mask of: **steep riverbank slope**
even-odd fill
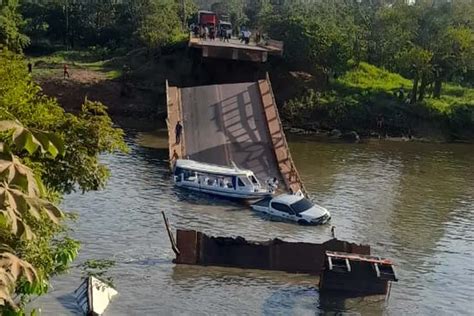
[[[230,61],[213,61],[201,64],[191,52],[180,48],[158,57],[150,56],[143,50],[137,50],[124,56],[106,58],[89,53],[59,52],[49,56],[34,57],[34,74],[47,95],[55,96],[68,111],[77,111],[85,97],[102,102],[107,105],[112,116],[142,119],[162,122],[166,115],[166,101],[165,80],[173,85],[184,86],[203,85],[221,82],[241,82],[258,80],[268,71],[271,77],[273,88],[285,125],[292,128],[312,132],[328,132],[335,129],[340,130],[342,134],[352,132],[363,136],[420,138],[437,141],[472,141],[474,137],[474,90],[454,85],[445,85],[441,99],[434,99],[428,95],[424,101],[413,104],[408,103],[412,82],[402,77],[366,63],[359,64],[343,75],[323,85],[319,79],[278,59],[259,66],[243,63],[235,64]],[[63,79],[63,63],[69,64],[70,79]]]

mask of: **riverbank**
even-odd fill
[[[441,142],[474,142],[474,90],[450,84],[445,85],[441,99],[428,97],[422,102],[411,104],[406,100],[412,84],[410,80],[368,64],[362,63],[337,79],[332,80],[328,87],[321,87],[315,77],[308,73],[292,70],[290,66],[275,60],[254,70],[255,75],[269,69],[276,99],[279,105],[282,119],[290,132],[318,137],[327,136],[328,140],[356,141],[360,139],[373,138],[391,140]],[[205,67],[193,65],[192,56],[180,47],[158,57],[148,56],[145,50],[135,50],[124,56],[106,56],[93,52],[57,52],[51,55],[33,57],[34,77],[41,85],[45,94],[56,97],[67,111],[77,112],[85,98],[102,102],[108,106],[109,113],[116,121],[120,118],[133,118],[143,124],[147,121],[163,125],[166,117],[166,100],[165,81],[178,86],[200,85],[213,83],[220,74],[216,69],[221,66],[212,64]],[[63,79],[63,66],[66,62],[69,66],[70,78]],[[248,80],[245,78],[230,78],[237,81]],[[247,74],[253,70],[248,69]]]
[[[164,97],[164,88],[151,85],[147,86],[141,81],[131,79],[128,66],[130,62],[128,56],[105,56],[93,51],[89,52],[75,51],[59,51],[50,55],[29,57],[28,59],[33,65],[33,77],[40,85],[45,94],[56,98],[66,111],[76,112],[80,110],[85,98],[94,101],[99,101],[106,105],[110,116],[132,118],[143,121],[143,119],[152,120],[159,116],[164,117],[164,107],[160,109],[159,105]],[[68,66],[69,77],[65,78],[63,69],[64,65]]]
[[[443,88],[443,95],[439,98],[434,98],[428,95],[424,100],[413,104],[409,103],[409,94],[413,82],[398,75],[362,62],[340,77],[331,81],[329,87],[322,91],[317,91],[310,88],[301,96],[290,99],[282,106],[282,115],[290,128],[304,130],[303,134],[324,132],[331,136],[356,134],[363,138],[373,138],[418,140],[440,142],[474,142],[474,89],[447,83]]]

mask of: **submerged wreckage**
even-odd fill
[[[306,273],[320,276],[320,282],[319,286],[321,291],[336,291],[350,295],[362,296],[367,295],[386,295],[389,291],[389,285],[391,281],[397,281],[393,263],[389,260],[371,256],[371,250],[369,245],[361,245],[333,238],[321,244],[301,242],[288,242],[278,239],[262,242],[248,241],[241,237],[213,237],[194,230],[177,230],[176,241],[169,227],[167,219],[163,214],[173,250],[176,255],[174,263],[196,265],[234,267],[240,268],[284,271],[290,273]]]

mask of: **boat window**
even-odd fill
[[[304,198],[300,200],[299,201],[292,204],[291,207],[294,211],[294,212],[298,214],[303,212],[313,207],[313,203],[307,199],[305,198]]]
[[[184,170],[183,175],[184,173],[184,180],[187,181],[195,181],[196,177],[196,173],[194,171]]]
[[[252,175],[249,177],[251,181],[254,185],[258,185],[259,183],[255,176]]]
[[[246,177],[240,177],[239,176],[238,181],[239,186],[243,187],[246,186],[252,186],[252,184],[248,178]]]
[[[272,208],[277,210],[283,212],[290,214],[294,214],[294,213],[287,205],[280,203],[275,202],[273,203],[272,204]]]

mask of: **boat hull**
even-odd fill
[[[259,199],[273,195],[269,192],[262,191],[260,192],[253,192],[223,191],[205,187],[201,186],[194,186],[186,185],[175,183],[177,187],[194,191],[208,194],[226,198],[245,200],[252,200]]]

